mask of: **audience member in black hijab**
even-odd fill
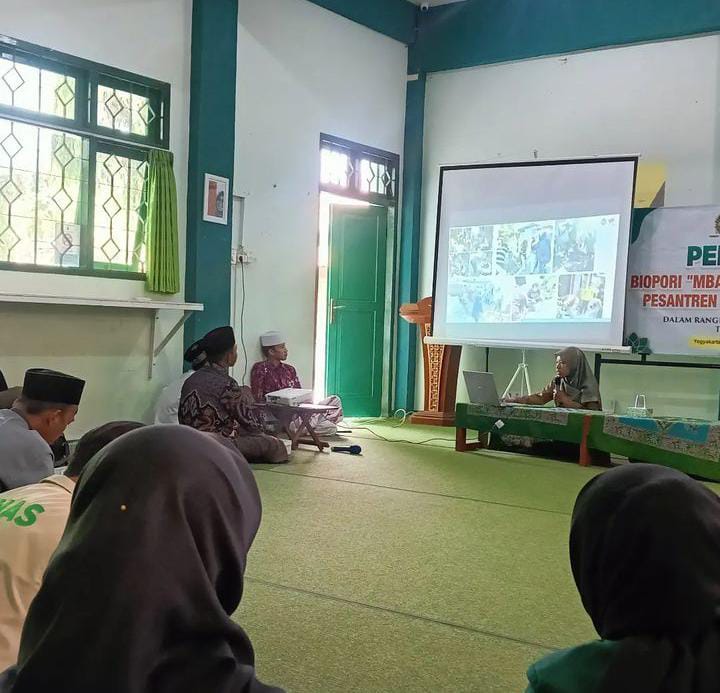
[[[602,640],[553,654],[529,668],[530,693],[717,693],[720,689],[720,499],[702,484],[679,472],[655,465],[633,464],[613,469],[591,480],[579,494],[573,514],[570,541],[570,554],[573,573],[584,605]]]
[[[244,631],[230,617],[241,601],[247,554],[260,524],[261,508],[258,490],[248,465],[241,455],[203,433],[178,424],[143,428],[129,433],[104,448],[85,469],[74,496],[67,529],[49,565],[40,591],[32,604],[24,627],[16,670],[7,676],[11,693],[199,693],[283,693],[278,689],[260,683],[255,676],[253,647]]]

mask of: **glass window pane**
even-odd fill
[[[0,261],[68,267],[79,267],[80,232],[85,222],[85,201],[87,194],[87,147],[82,137],[0,118]]]
[[[108,87],[100,84],[98,90],[98,111],[97,116],[99,125],[122,133],[138,135],[144,137],[149,135],[151,125],[157,116],[151,106],[148,98],[125,91]]]
[[[41,70],[40,112],[74,120],[76,104],[76,82],[75,78],[47,70]]]
[[[74,120],[76,104],[76,81],[74,77],[32,66],[15,60],[10,56],[0,57],[0,104],[40,113]]]
[[[361,162],[360,185],[360,191],[364,193],[373,193],[389,197],[394,197],[396,174],[394,166],[373,160],[363,159]]]
[[[94,243],[93,258],[96,267],[111,269],[123,269],[139,272],[145,272],[145,249],[144,226],[146,204],[144,200],[147,165],[145,161],[107,153],[97,153],[96,165]]]

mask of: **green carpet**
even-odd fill
[[[264,503],[263,524],[249,558],[245,597],[236,617],[254,640],[260,677],[293,693],[379,693],[407,691],[524,691],[526,666],[546,652],[593,638],[593,629],[580,604],[569,569],[567,551],[569,516],[577,491],[600,469],[584,469],[577,465],[498,453],[457,453],[446,447],[455,435],[450,429],[372,423],[371,430],[383,437],[418,442],[437,437],[445,440],[422,444],[381,441],[369,431],[355,430],[350,438],[364,448],[362,457],[299,450],[288,465],[254,468]]]

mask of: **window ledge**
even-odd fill
[[[41,265],[5,262],[0,261],[0,271],[7,271],[70,276],[79,276],[99,278],[118,279],[134,281],[146,281],[146,273],[117,270],[102,270],[96,269],[60,267],[49,265]]]
[[[204,311],[204,305],[199,303],[187,303],[175,301],[163,301],[144,298],[122,299],[101,299],[65,296],[40,295],[28,294],[16,294],[0,293],[0,303],[23,303],[97,307],[142,309],[149,310],[161,310]]]

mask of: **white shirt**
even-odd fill
[[[35,483],[53,473],[54,463],[52,452],[49,446],[36,431],[31,430],[26,420],[14,410],[5,409],[0,411],[0,490],[13,489],[17,487]]]
[[[184,382],[195,372],[191,370],[183,374],[181,378],[169,384],[163,389],[156,405],[155,420],[155,424],[178,424],[178,413],[182,389]]]
[[[59,542],[67,522],[75,483],[66,476],[53,475],[37,483],[0,494],[0,672],[16,663],[22,630],[29,606],[39,590],[48,563]]]

